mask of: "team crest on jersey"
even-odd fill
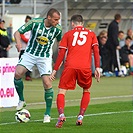
[[[49,36],[52,36],[54,34],[50,33]]]
[[[44,45],[46,45],[48,42],[48,38],[43,36],[40,36],[36,38],[36,40],[39,44]]]
[[[42,32],[41,28],[38,32],[40,35]]]

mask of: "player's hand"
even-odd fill
[[[19,44],[14,45],[16,46],[18,52],[20,52],[22,47],[22,46],[23,45]]]
[[[96,82],[100,82],[100,68],[96,68],[95,73],[95,79],[98,81]]]
[[[53,70],[53,71],[49,77],[51,81],[52,79],[52,81],[55,80],[56,70]]]

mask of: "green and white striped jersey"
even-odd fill
[[[35,18],[31,20],[19,28],[18,31],[21,33],[19,34],[23,34],[28,31],[31,31],[31,36],[28,42],[28,44],[26,48],[25,52],[29,53],[35,56],[44,57],[46,57],[51,58],[52,56],[52,47],[55,41],[56,38],[58,42],[59,40],[60,42],[62,35],[62,30],[60,25],[58,25],[55,27],[51,27],[49,28],[45,27],[44,20],[46,19],[42,18]]]

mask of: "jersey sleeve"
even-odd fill
[[[94,34],[93,36],[92,47],[94,55],[95,67],[96,68],[100,68],[100,59],[99,50],[98,41],[96,35]]]
[[[59,32],[58,30],[58,33],[56,37],[58,42],[61,41],[62,35],[62,27],[59,25],[57,25],[56,28],[58,28]]]
[[[58,42],[61,41],[62,35],[62,31],[60,30],[57,36],[58,37],[56,37]]]
[[[67,40],[67,34],[65,33],[59,45],[59,48],[62,48],[67,49],[67,43],[68,45]]]
[[[96,36],[94,32],[93,34],[93,37],[92,46],[97,45],[98,45],[98,41]]]
[[[31,20],[29,21],[18,29],[19,33],[22,34],[23,34],[28,31],[32,30],[33,21],[35,20]]]
[[[58,54],[54,68],[55,71],[56,69],[56,72],[59,68],[65,56],[65,55],[67,48],[67,36],[65,33],[59,45],[59,50]]]
[[[65,56],[66,50],[67,49],[61,48],[60,47],[58,54],[55,65],[54,66],[54,70],[56,70],[56,72],[59,68]]]

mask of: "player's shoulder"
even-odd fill
[[[30,22],[36,23],[40,23],[44,22],[44,18],[34,18],[30,20],[32,21]]]
[[[86,28],[83,28],[90,33],[94,34],[95,33],[91,30]]]
[[[95,32],[89,29],[84,28],[86,29],[84,30],[87,30],[89,34],[89,35],[96,36]]]
[[[62,30],[62,26],[59,24],[57,24],[56,27],[57,29]]]
[[[73,29],[72,30],[68,30],[68,31],[64,33],[64,36],[71,36],[73,33],[74,32]]]

